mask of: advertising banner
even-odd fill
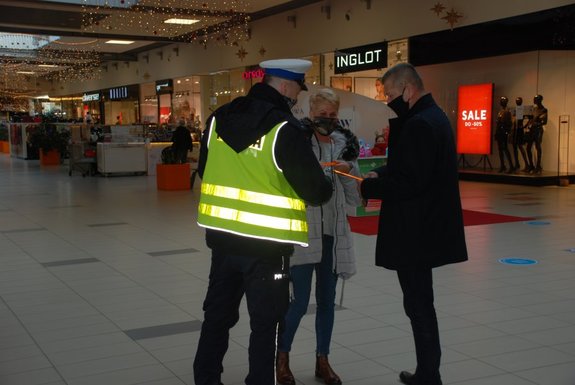
[[[487,84],[468,85],[460,86],[458,90],[458,106],[457,129],[457,152],[460,154],[472,154],[487,155],[491,153],[492,106],[493,92],[493,83],[485,83]]]

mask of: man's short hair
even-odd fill
[[[389,80],[394,84],[400,83],[407,84],[407,83],[415,85],[418,90],[424,90],[423,82],[421,78],[417,72],[414,66],[408,63],[398,63],[392,67],[383,75],[382,79],[383,83]]]

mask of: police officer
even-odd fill
[[[266,73],[262,82],[254,85],[246,96],[239,97],[218,109],[210,116],[202,139],[198,173],[203,178],[198,212],[198,224],[206,229],[206,244],[213,250],[208,289],[203,306],[204,320],[194,363],[194,378],[197,385],[216,385],[221,383],[222,362],[228,347],[229,331],[239,320],[239,305],[245,293],[251,328],[249,347],[249,372],[245,380],[245,384],[275,384],[275,356],[278,324],[285,314],[289,297],[288,281],[289,259],[295,245],[307,246],[306,204],[319,205],[331,198],[332,186],[312,151],[298,120],[293,117],[291,110],[301,90],[306,90],[304,74],[312,66],[310,61],[298,59],[279,59],[259,63]]]

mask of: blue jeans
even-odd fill
[[[333,270],[333,251],[334,237],[324,235],[322,245],[322,259],[320,263],[293,266],[289,269],[293,286],[293,296],[285,320],[279,340],[278,351],[283,352],[289,352],[296,332],[302,318],[306,313],[310,298],[313,271],[316,271],[316,284],[315,291],[317,307],[315,320],[316,342],[316,354],[328,355],[329,351],[334,321],[334,314],[337,277]]]

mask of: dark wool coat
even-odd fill
[[[390,120],[389,156],[387,165],[377,170],[379,178],[365,179],[360,187],[364,198],[382,199],[376,253],[376,265],[395,270],[429,268],[467,260],[467,254],[458,181],[457,158],[454,137],[450,124],[445,114],[437,105],[431,95],[427,94],[420,98],[403,118]]]

